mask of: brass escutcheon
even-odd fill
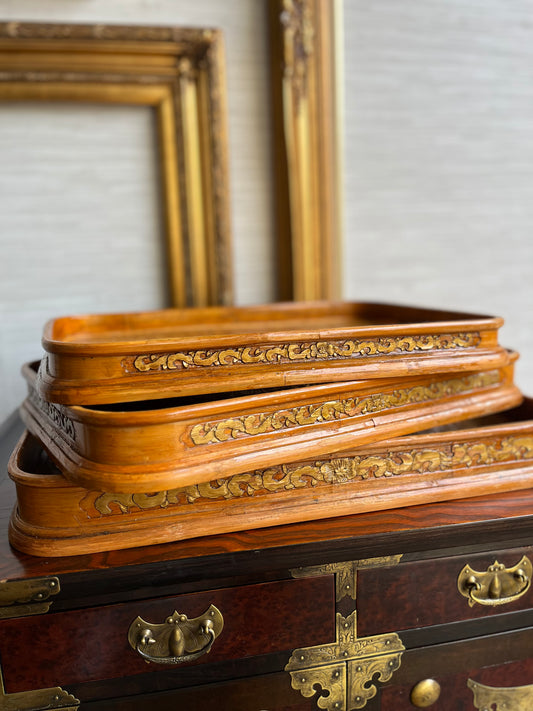
[[[493,564],[489,566],[486,572],[479,572],[472,569],[469,565],[465,565],[458,577],[457,584],[459,592],[468,599],[469,605],[472,606],[476,603],[483,605],[492,606],[506,604],[514,601],[526,593],[530,586],[533,569],[532,562],[524,556],[514,567],[507,568],[496,560]]]
[[[175,665],[192,661],[209,652],[215,640],[222,631],[224,623],[222,613],[212,604],[201,616],[190,619],[185,614],[174,611],[163,623],[154,624],[137,617],[130,626],[128,633],[128,640],[130,645],[145,661],[168,665]]]

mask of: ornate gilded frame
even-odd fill
[[[335,0],[269,0],[269,11],[275,150],[275,193],[276,197],[280,296],[285,299],[306,300],[338,298],[341,294],[340,263],[340,202],[337,112],[338,94],[336,75],[336,13],[340,12]]]
[[[147,106],[154,110],[157,118],[159,156],[171,302],[176,306],[232,303],[232,277],[225,85],[224,53],[222,36],[219,30],[132,26],[79,25],[0,22],[0,101],[64,101]]]

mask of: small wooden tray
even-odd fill
[[[35,388],[35,369],[28,365],[22,370],[29,384],[29,393],[20,412],[27,427],[41,442],[53,460],[69,480],[84,487],[116,492],[151,492],[172,487],[193,485],[263,467],[296,460],[304,456],[317,456],[467,418],[483,412],[492,412],[519,404],[522,395],[513,383],[514,354],[510,354],[506,366],[494,370],[396,379],[334,383],[193,403],[174,398],[161,406],[161,401],[94,407],[54,405],[40,398]]]
[[[356,303],[292,303],[248,307],[187,309],[125,314],[64,317],[50,322],[45,326],[43,344],[47,355],[42,362],[38,385],[41,396],[48,401],[65,404],[99,404],[258,388],[273,388],[327,382],[482,369],[501,366],[505,360],[505,352],[498,344],[498,330],[504,320],[497,318],[388,305]]]
[[[36,439],[26,433],[13,454],[8,470],[16,485],[18,504],[12,515],[9,537],[14,547],[32,555],[53,556],[86,553],[161,543],[207,535],[433,502],[443,501],[528,488],[533,485],[533,400],[526,400],[523,406],[499,415],[463,423],[460,429],[401,437],[350,451],[310,458],[294,463],[271,466],[220,480],[147,494],[104,493],[78,487],[68,482],[48,459]]]

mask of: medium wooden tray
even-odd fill
[[[188,309],[139,313],[58,318],[45,326],[43,344],[47,355],[42,362],[38,386],[41,396],[48,401],[65,404],[98,404],[237,390],[305,385],[314,383],[435,373],[498,367],[505,362],[505,352],[498,344],[498,330],[504,320],[496,318],[388,305],[356,303],[293,303],[248,307]]]
[[[344,452],[264,468],[220,480],[147,494],[104,493],[78,487],[68,482],[54,466],[32,436],[26,433],[13,454],[8,471],[16,484],[18,504],[12,515],[9,536],[13,547],[36,556],[53,556],[102,551],[166,542],[213,534],[425,503],[443,501],[528,488],[533,485],[533,400],[526,400],[523,406],[499,415],[463,423],[460,429],[406,436]]]
[[[22,370],[29,384],[29,394],[21,408],[21,415],[27,427],[41,442],[53,460],[69,480],[85,487],[108,491],[151,492],[171,487],[192,485],[309,456],[317,456],[467,418],[483,412],[492,412],[519,404],[522,395],[513,383],[514,354],[510,354],[505,367],[488,371],[382,380],[332,383],[204,402],[184,402],[180,399],[170,400],[161,408],[161,401],[94,407],[54,405],[40,398],[35,388],[35,369],[28,365]]]

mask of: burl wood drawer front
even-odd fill
[[[417,708],[428,708],[432,711],[489,711],[531,711],[533,704],[533,630],[527,629],[514,632],[484,637],[432,647],[412,650],[404,653],[400,669],[396,671],[389,683],[383,685],[367,711],[412,711]]]
[[[314,578],[279,581],[150,600],[2,621],[0,625],[0,658],[7,693],[108,679],[115,679],[163,669],[167,672],[180,667],[146,663],[128,643],[128,630],[138,615],[152,623],[162,623],[176,611],[192,618],[201,615],[214,604],[224,617],[224,627],[209,651],[192,664],[207,664],[279,652],[295,648],[335,640],[335,596],[333,575]]]
[[[480,554],[450,557],[425,561],[401,563],[395,566],[358,570],[357,586],[358,636],[365,636],[472,619],[527,609],[533,606],[533,594],[528,579],[520,580],[521,566],[513,570],[525,557],[533,563],[533,548],[529,547]],[[489,598],[485,602],[498,604],[471,603],[470,598],[462,595],[458,588],[458,577],[467,565],[472,573],[472,592],[476,596],[475,585],[479,583],[488,588],[482,593]],[[464,572],[463,577],[466,585],[471,574]],[[494,570],[495,562],[502,566],[502,571]]]

